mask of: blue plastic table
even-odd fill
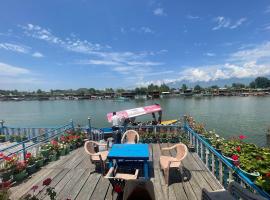
[[[148,179],[149,178],[148,173],[148,167],[149,153],[149,149],[147,144],[114,144],[108,155],[108,158],[110,162],[110,167],[114,166],[113,165],[113,160],[115,159],[116,161],[120,159],[121,160],[136,160],[140,161],[140,160],[144,162],[144,175],[145,179]]]

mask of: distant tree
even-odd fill
[[[138,88],[135,88],[135,93],[138,94],[142,94],[140,95],[145,94],[146,94],[148,90],[146,87],[142,87]]]
[[[249,85],[250,88],[256,88],[256,86],[255,81],[252,81]]]
[[[170,91],[169,85],[168,87],[167,85],[163,83],[164,84],[161,84],[160,88],[160,92],[166,92]]]
[[[203,88],[199,85],[196,85],[194,88],[194,90],[199,91],[203,90],[201,89]]]
[[[148,89],[147,87],[148,91],[149,92],[159,91],[159,86],[157,85],[152,84],[148,85]]]
[[[97,91],[93,88],[89,88],[88,91],[90,94],[95,94],[96,92]]]
[[[42,94],[44,92],[40,89],[39,89],[35,92],[38,94]]]
[[[107,88],[106,87],[105,92],[112,93],[115,91],[111,88]]]
[[[239,83],[232,83],[232,88],[240,89],[241,88],[245,88],[246,87],[245,84]]]
[[[181,86],[182,91],[186,91],[187,89],[187,85],[186,84],[182,84],[182,88]]]
[[[211,86],[210,88],[214,89],[218,89],[219,87],[216,85]]]
[[[265,88],[270,87],[270,80],[268,78],[264,77],[257,77],[255,80],[255,87],[258,88]]]
[[[120,88],[116,90],[117,93],[121,93],[125,92],[125,90],[121,88]]]

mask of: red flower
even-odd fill
[[[121,193],[122,191],[121,187],[117,185],[114,186],[114,191],[118,193]]]
[[[52,180],[51,178],[48,178],[43,181],[43,185],[46,186],[50,185],[50,184]]]
[[[39,188],[37,187],[39,186],[35,185],[30,189],[33,190],[34,192]]]
[[[58,143],[56,140],[52,140],[51,143],[51,144],[55,146],[59,144]]]
[[[65,142],[66,140],[64,136],[61,136],[60,139],[62,142]]]
[[[270,172],[268,172],[265,176],[270,178]]]
[[[7,181],[5,181],[1,183],[2,185],[1,184],[2,187],[0,188],[9,188],[11,184],[11,181],[9,180]]]
[[[1,151],[0,156],[1,159],[4,155]]]
[[[239,152],[241,151],[241,147],[239,146],[235,148],[237,149],[236,150]]]
[[[243,140],[241,139],[246,139],[248,137],[244,135],[240,135],[239,138],[239,139]]]
[[[240,156],[234,155],[231,157],[234,161],[238,161],[239,157]]]
[[[29,159],[32,155],[30,152],[26,154],[26,158]]]
[[[5,161],[11,161],[13,159],[11,157],[5,156],[3,157]]]

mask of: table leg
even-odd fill
[[[145,179],[149,179],[148,171],[149,169],[148,165],[148,161],[146,160],[144,160],[144,175]]]

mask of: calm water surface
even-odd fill
[[[205,123],[208,129],[215,129],[217,133],[225,137],[236,136],[240,134],[244,134],[248,136],[248,141],[263,145],[265,144],[265,134],[267,129],[270,125],[270,97],[211,97],[209,98],[171,98],[155,100],[139,101],[118,102],[110,100],[99,100],[59,101],[32,101],[10,102],[0,102],[0,119],[4,119],[7,126],[58,126],[67,123],[72,118],[77,124],[86,125],[88,116],[92,116],[92,126],[99,127],[110,126],[106,119],[106,113],[121,110],[158,103],[163,107],[163,119],[174,119],[187,114],[191,114],[198,121]],[[151,120],[151,116],[139,117],[139,120]]]

